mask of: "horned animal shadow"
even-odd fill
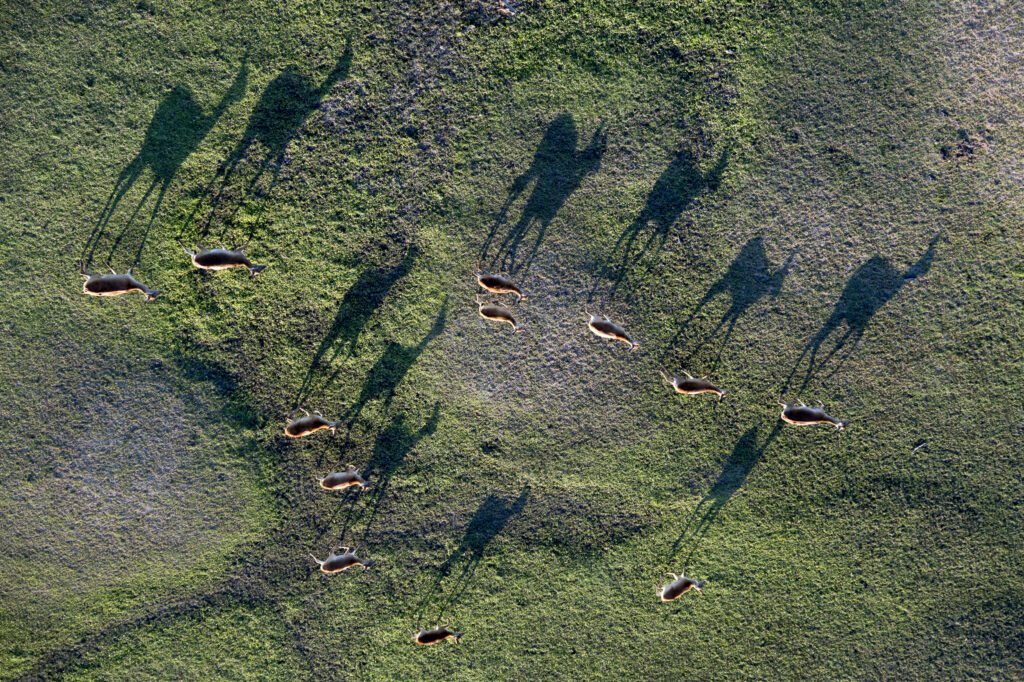
[[[456,603],[471,583],[471,579],[489,544],[503,529],[511,518],[520,513],[528,501],[530,489],[527,485],[515,500],[506,499],[490,493],[478,507],[467,527],[459,546],[438,569],[435,580],[427,591],[417,608],[417,621],[421,620],[425,615],[425,611],[441,591],[441,582],[451,573],[453,568],[461,564],[461,569],[448,592],[448,596],[438,603],[437,619],[442,619],[446,611]]]
[[[848,281],[831,314],[820,330],[808,343],[794,365],[785,383],[783,393],[788,392],[793,377],[805,356],[809,356],[807,369],[798,392],[802,392],[807,386],[814,374],[847,345],[849,349],[840,359],[833,371],[837,370],[857,345],[871,320],[881,307],[898,293],[905,283],[928,272],[934,259],[936,244],[942,233],[934,236],[919,260],[901,274],[884,258],[875,255],[857,269]],[[818,361],[817,357],[822,345],[845,322],[846,329],[825,357]]]
[[[544,239],[548,226],[567,199],[580,185],[586,176],[597,171],[607,143],[607,133],[601,126],[595,131],[586,149],[577,151],[578,130],[572,115],[563,113],[549,125],[536,151],[530,167],[515,180],[479,255],[482,262],[487,260],[489,250],[501,227],[506,221],[510,207],[525,190],[531,181],[536,181],[516,224],[509,228],[489,263],[491,267],[513,273],[529,267]],[[519,248],[536,223],[537,236],[525,260],[517,262]]]
[[[152,179],[148,188],[113,241],[106,261],[110,261],[116,250],[130,232],[135,219],[153,192],[159,187],[156,201],[138,244],[134,259],[127,262],[138,262],[153,223],[157,216],[168,188],[183,163],[199,145],[227,109],[244,96],[248,78],[248,61],[245,57],[232,84],[211,112],[206,115],[189,89],[180,85],[173,88],[160,103],[148,127],[140,150],[119,176],[83,249],[82,258],[88,268],[116,209],[147,168],[151,171]]]
[[[215,178],[206,193],[211,196],[205,220],[196,238],[200,241],[210,233],[213,222],[219,217],[226,225],[231,222],[238,210],[252,197],[258,198],[257,217],[247,235],[250,240],[266,208],[266,199],[277,183],[281,169],[285,163],[287,147],[299,133],[307,119],[335,84],[347,78],[353,57],[351,45],[347,43],[343,54],[318,86],[305,77],[296,65],[289,65],[267,85],[251,114],[242,137],[218,168],[219,186],[214,192]],[[232,187],[231,180],[243,159],[248,161],[254,159],[255,172],[244,182],[227,210],[220,211],[227,190]],[[181,238],[202,206],[204,201],[199,201],[183,226]],[[257,190],[257,183],[269,170],[271,177],[265,189]],[[258,158],[254,150],[258,147],[263,148]]]
[[[682,531],[670,550],[669,559],[675,558],[680,548],[689,536],[689,551],[682,565],[688,565],[704,536],[723,508],[737,490],[742,486],[762,455],[780,432],[780,423],[777,422],[764,442],[759,447],[757,441],[757,427],[752,427],[745,432],[736,443],[715,483],[694,509]]]
[[[384,352],[368,373],[363,385],[359,398],[352,404],[341,419],[348,420],[349,431],[364,407],[370,400],[379,399],[383,401],[383,408],[387,410],[399,384],[432,339],[441,334],[445,326],[448,309],[448,297],[446,296],[431,328],[415,346],[406,346],[393,342],[389,342]]]
[[[607,298],[613,298],[621,285],[627,280],[630,269],[637,262],[653,247],[658,251],[663,247],[670,230],[685,210],[689,208],[699,196],[717,191],[729,157],[729,148],[723,151],[713,167],[706,174],[701,172],[698,161],[691,152],[685,149],[680,151],[659,177],[647,198],[645,205],[634,222],[621,232],[604,268],[604,277],[612,282]],[[649,228],[653,228],[643,245],[637,248],[638,239]],[[588,300],[593,299],[593,289]]]
[[[407,454],[423,439],[433,434],[437,429],[440,416],[440,402],[436,402],[430,415],[424,425],[415,431],[411,430],[407,422],[407,416],[403,413],[397,414],[386,428],[378,434],[370,459],[363,469],[363,475],[374,484],[370,491],[353,493],[349,502],[346,515],[339,537],[343,539],[355,516],[354,509],[357,500],[361,497],[370,496],[371,500],[367,519],[363,529],[363,536],[368,535],[379,510],[389,491],[389,483],[392,475],[402,463]]]
[[[409,272],[418,254],[414,246],[407,251],[401,262],[395,265],[369,269],[364,271],[344,295],[331,327],[319,345],[295,398],[295,405],[305,403],[314,391],[314,385],[344,350],[348,350],[348,357],[354,356],[360,334],[372,315],[383,302],[394,285]]]
[[[670,345],[674,345],[685,333],[694,319],[711,300],[724,293],[730,297],[730,305],[713,329],[702,337],[696,344],[687,344],[690,349],[687,361],[693,358],[697,352],[725,326],[725,332],[719,342],[719,351],[710,369],[715,368],[738,320],[750,307],[766,296],[777,297],[792,264],[795,252],[790,254],[785,263],[773,272],[764,250],[763,237],[756,237],[747,241],[721,278],[712,285],[680,327]]]

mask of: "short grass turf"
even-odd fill
[[[144,2],[7,3],[0,17],[0,285],[0,454],[0,676],[4,679],[330,679],[357,674],[371,679],[1018,678],[1024,675],[1021,430],[1023,276],[1020,9],[1012,3],[946,2],[518,2],[512,18],[492,3]],[[477,317],[472,272],[479,263],[515,276],[530,297],[514,309],[525,333]],[[178,243],[243,244],[266,269],[258,278],[193,270]],[[83,297],[78,261],[97,273],[109,263],[166,292],[154,302]],[[777,400],[819,401],[852,424],[844,433],[780,426]],[[299,404],[344,421],[338,433],[289,442],[281,433],[286,413]],[[309,558],[343,542],[377,561],[371,570],[324,577]],[[706,374],[731,392],[723,399],[674,397],[657,373]],[[634,353],[586,334],[583,311],[611,315],[642,343]],[[313,477],[353,462],[377,485],[361,494],[320,491]],[[660,604],[653,587],[679,570],[708,582],[702,594]],[[443,621],[466,634],[460,646],[415,647],[409,629]]]

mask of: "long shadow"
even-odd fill
[[[362,410],[370,400],[383,399],[383,409],[387,410],[398,386],[430,341],[438,336],[443,330],[446,323],[448,300],[446,296],[431,328],[418,344],[411,346],[405,346],[391,341],[381,356],[368,373],[357,401],[347,410],[342,419],[347,421],[350,430]]]
[[[477,567],[488,545],[501,531],[512,517],[520,513],[528,501],[530,491],[527,485],[516,500],[507,500],[490,493],[476,510],[466,530],[459,546],[438,569],[436,579],[420,603],[417,610],[417,621],[421,618],[425,609],[439,592],[443,579],[451,573],[453,567],[461,563],[461,569],[446,598],[440,603],[437,617],[442,618],[446,609],[456,602],[466,590]]]
[[[406,455],[423,439],[433,434],[437,430],[440,414],[440,402],[436,402],[430,416],[421,428],[414,431],[409,428],[405,413],[396,415],[386,429],[378,433],[370,459],[363,469],[363,475],[373,482],[373,487],[366,493],[359,493],[371,496],[367,520],[363,528],[363,537],[369,534],[379,510],[389,491],[389,483],[392,475],[402,463]],[[348,528],[354,519],[351,506],[338,536],[343,539]]]
[[[400,264],[365,270],[344,296],[331,327],[319,345],[295,398],[295,406],[299,405],[309,397],[317,380],[346,348],[350,357],[354,355],[360,333],[374,312],[382,303],[394,285],[409,272],[418,254],[417,248],[413,247],[406,252]]]
[[[799,391],[804,390],[817,370],[824,366],[836,353],[848,345],[850,349],[841,359],[836,369],[856,346],[866,329],[871,319],[886,302],[896,295],[905,283],[928,272],[934,259],[936,244],[942,233],[933,237],[921,258],[901,274],[885,258],[874,256],[861,266],[849,279],[829,318],[818,332],[809,342],[799,357],[785,383],[784,392],[788,390],[791,382],[804,357],[809,355],[807,370]],[[819,362],[817,357],[822,345],[845,322],[846,330],[836,341],[831,350]]]
[[[644,207],[634,222],[621,233],[605,266],[605,277],[613,282],[608,297],[613,298],[619,288],[627,279],[630,268],[653,246],[659,250],[663,247],[672,226],[697,197],[717,190],[728,160],[729,149],[723,150],[713,168],[705,174],[701,172],[696,158],[686,149],[680,151],[658,179],[648,197]],[[646,241],[637,249],[636,242],[648,228],[652,228]]]
[[[725,326],[726,330],[719,343],[719,352],[712,366],[716,365],[738,320],[748,308],[767,296],[774,298],[778,295],[791,266],[795,253],[791,253],[784,264],[773,272],[764,250],[763,238],[757,237],[746,242],[723,276],[711,286],[674,336],[673,343],[685,333],[692,321],[711,300],[724,293],[730,297],[730,305],[715,327],[699,342],[690,346],[690,358]]]
[[[155,189],[159,187],[157,198],[137,249],[135,261],[138,261],[150,229],[158,213],[167,189],[182,164],[203,140],[227,108],[244,97],[248,76],[248,62],[245,58],[232,84],[210,114],[205,114],[189,89],[184,86],[176,86],[160,103],[147,129],[141,149],[119,176],[83,249],[82,258],[88,266],[91,262],[113,214],[124,197],[148,167],[153,177],[150,185],[115,239],[107,257],[108,261],[129,232],[134,220]]]
[[[752,427],[745,432],[736,443],[715,483],[694,509],[682,531],[672,547],[669,558],[674,557],[685,540],[690,537],[689,552],[682,565],[688,565],[700,543],[715,519],[732,496],[745,482],[749,474],[762,455],[781,430],[778,421],[762,445],[758,446],[757,439],[757,427]]]
[[[331,71],[318,86],[301,74],[297,66],[289,65],[268,84],[254,108],[241,139],[219,167],[220,185],[212,199],[207,218],[198,236],[199,240],[207,235],[231,179],[239,164],[256,144],[263,148],[262,158],[255,163],[255,171],[230,213],[234,214],[254,191],[257,183],[266,171],[271,170],[271,179],[267,189],[259,194],[265,199],[276,184],[289,144],[296,136],[310,114],[319,106],[322,99],[336,83],[348,77],[353,56],[351,45],[347,44],[345,50]],[[198,202],[186,225],[190,224],[202,202]],[[258,213],[262,214],[265,204],[261,201]]]
[[[549,125],[536,151],[530,167],[515,180],[482,249],[480,259],[486,261],[491,246],[506,219],[511,205],[525,190],[531,181],[536,181],[516,224],[509,228],[491,260],[491,267],[499,267],[512,273],[528,267],[536,255],[551,221],[568,198],[579,186],[586,176],[597,171],[606,146],[607,134],[603,127],[596,129],[586,149],[577,151],[578,130],[572,115],[563,113]],[[530,232],[536,222],[537,235],[529,254],[520,264],[516,262],[520,245]]]

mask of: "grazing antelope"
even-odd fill
[[[474,272],[479,286],[490,292],[500,294],[507,293],[511,293],[518,296],[517,303],[522,301],[525,297],[517,286],[508,278],[501,275],[489,274],[483,272],[481,268]]]
[[[594,334],[602,338],[617,340],[630,345],[629,350],[631,351],[641,344],[632,340],[623,327],[613,322],[607,316],[600,316],[589,313],[584,313],[589,316],[588,327]]]
[[[834,426],[836,431],[844,429],[850,422],[832,417],[824,411],[824,404],[819,404],[817,408],[807,407],[801,399],[798,405],[794,403],[779,403],[782,407],[781,419],[787,423],[802,426],[828,423]]]
[[[412,630],[416,644],[421,645],[432,645],[443,641],[449,638],[453,638],[456,644],[459,644],[463,633],[456,632],[450,629],[450,625],[447,624],[430,630],[425,630],[421,628],[418,630]]]
[[[666,382],[673,386],[676,392],[681,394],[694,395],[705,393],[717,393],[720,401],[729,391],[721,389],[708,381],[706,376],[699,379],[695,378],[687,372],[682,371],[686,378],[684,379],[674,375],[670,378],[664,371],[659,372]]]
[[[310,552],[310,555],[318,564],[322,572],[330,574],[341,572],[357,565],[362,566],[364,571],[374,564],[373,560],[365,560],[357,558],[356,554],[358,547],[354,550],[347,546],[339,546],[333,550],[327,558],[322,561],[318,559]],[[339,555],[338,550],[344,550]]]
[[[673,573],[665,574],[674,578],[673,582],[657,588],[656,592],[663,602],[672,601],[694,588],[698,593],[702,593],[701,589],[706,583],[706,581],[696,581],[685,577],[685,571],[677,575]]]
[[[518,326],[514,317],[508,309],[500,305],[484,303],[478,295],[476,299],[479,309],[479,313],[481,317],[493,321],[509,323],[513,328],[513,334],[524,330],[522,327]]]
[[[284,432],[287,437],[297,438],[306,436],[322,429],[330,429],[333,435],[341,422],[332,422],[325,419],[319,411],[315,411],[313,415],[303,408],[299,408],[306,415],[298,419],[292,419],[291,416],[294,411],[288,416]]]
[[[145,296],[145,302],[149,303],[164,292],[149,288],[136,280],[131,274],[132,270],[138,263],[136,263],[123,274],[119,274],[111,267],[111,274],[90,274],[85,271],[83,262],[81,263],[80,272],[85,281],[83,285],[83,292],[88,295],[97,296],[115,296],[132,292],[137,290]]]
[[[197,251],[193,251],[182,245],[183,249],[190,255],[192,263],[197,268],[209,270],[222,270],[237,267],[244,267],[249,270],[250,278],[253,278],[267,266],[265,265],[255,265],[250,262],[244,253],[246,246],[244,245],[234,250],[228,250],[223,248],[215,249],[207,249],[198,244]]]
[[[342,490],[351,487],[358,487],[361,491],[374,485],[363,478],[353,464],[349,464],[347,470],[342,472],[332,472],[322,477],[317,477],[320,486],[325,489],[330,490]]]

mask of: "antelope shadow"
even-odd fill
[[[159,187],[155,203],[138,245],[133,263],[139,260],[150,229],[159,211],[169,185],[188,156],[196,149],[226,110],[245,95],[248,76],[248,61],[245,57],[232,84],[211,112],[206,115],[187,87],[179,85],[173,88],[160,103],[148,127],[140,150],[119,176],[83,249],[82,259],[89,265],[115,211],[125,196],[147,168],[151,171],[152,179],[149,186],[114,240],[107,258],[107,262],[130,232],[135,219],[153,192]]]
[[[399,384],[432,339],[436,338],[443,330],[446,322],[448,299],[446,296],[430,330],[416,345],[408,346],[393,342],[389,342],[384,352],[368,373],[358,399],[346,412],[341,420],[348,420],[349,431],[364,407],[370,400],[381,399],[385,410],[387,410]]]
[[[895,269],[885,258],[874,256],[858,268],[848,281],[828,319],[803,350],[786,381],[784,391],[788,391],[793,377],[805,356],[809,356],[807,369],[799,391],[804,390],[817,370],[824,366],[834,355],[849,344],[850,348],[833,370],[833,374],[859,342],[872,318],[884,304],[896,295],[905,283],[928,272],[934,259],[936,243],[942,234],[936,234],[919,260],[902,273]],[[837,340],[825,357],[818,361],[818,354],[825,341],[845,323],[847,329]]]
[[[673,344],[686,332],[693,320],[710,301],[721,294],[727,294],[730,299],[730,305],[714,328],[691,348],[687,361],[725,326],[725,332],[719,343],[719,350],[712,367],[716,366],[738,320],[750,307],[766,296],[777,297],[792,264],[795,252],[791,253],[783,265],[773,271],[764,251],[763,237],[755,237],[746,242],[721,278],[712,285],[683,323],[673,339]]]
[[[419,252],[413,246],[405,254],[402,260],[397,264],[364,270],[344,295],[331,327],[319,345],[295,398],[295,406],[299,405],[310,396],[317,378],[347,349],[349,358],[354,355],[360,334],[372,315],[383,302],[394,285],[409,272]]]
[[[295,138],[310,114],[319,106],[322,99],[336,83],[348,77],[353,56],[350,42],[328,75],[317,86],[304,76],[296,65],[289,65],[267,85],[251,114],[242,137],[218,168],[217,174],[221,177],[219,186],[214,195],[212,183],[208,193],[213,195],[206,220],[197,238],[202,239],[208,234],[232,177],[241,162],[256,145],[263,148],[262,156],[255,164],[255,172],[241,191],[241,195],[227,215],[233,216],[256,188],[256,184],[269,169],[272,175],[267,189],[258,194],[264,200],[276,184],[290,142]],[[186,225],[194,218],[202,202],[198,202]],[[265,207],[265,201],[261,201],[257,213],[261,216]]]
[[[749,474],[765,451],[781,431],[778,421],[764,442],[759,446],[757,440],[757,427],[752,427],[745,432],[736,443],[715,483],[694,509],[682,531],[672,547],[669,558],[675,557],[681,545],[690,535],[690,545],[688,554],[682,565],[688,564],[707,531],[723,508],[739,488],[743,486]],[[691,536],[690,530],[692,526],[693,531]]]
[[[728,161],[729,149],[722,151],[712,169],[705,174],[700,170],[697,159],[685,148],[679,152],[657,180],[636,220],[621,233],[604,268],[605,278],[613,282],[608,297],[613,298],[621,285],[626,281],[631,266],[642,258],[653,246],[659,250],[663,247],[670,230],[685,210],[689,208],[697,197],[717,190]],[[637,243],[649,228],[650,233],[643,245],[637,248]]]
[[[388,426],[378,434],[370,459],[363,471],[364,475],[373,482],[373,487],[366,493],[356,493],[356,495],[370,495],[372,498],[363,532],[364,537],[369,534],[381,505],[389,491],[389,482],[392,475],[402,463],[407,454],[423,439],[431,435],[437,430],[440,414],[440,402],[436,402],[429,417],[422,427],[413,431],[408,424],[407,415],[403,413],[396,415]],[[354,496],[353,503],[349,508],[340,536],[343,538],[353,518]]]
[[[527,485],[515,500],[500,497],[490,493],[478,507],[467,527],[459,546],[438,569],[436,580],[419,605],[418,615],[422,617],[423,611],[440,590],[441,583],[451,572],[455,566],[461,564],[461,569],[446,598],[440,603],[438,617],[443,617],[445,610],[457,601],[466,590],[477,567],[491,541],[501,532],[511,518],[520,513],[528,501],[530,489]]]
[[[504,269],[511,273],[530,265],[542,242],[549,224],[570,195],[577,189],[586,176],[597,171],[606,146],[607,132],[600,126],[593,134],[587,148],[577,151],[578,131],[572,115],[563,113],[549,125],[535,153],[530,167],[515,180],[481,251],[480,259],[486,262],[491,245],[507,218],[511,205],[524,192],[531,181],[535,183],[517,223],[508,230],[490,262],[491,267]],[[518,266],[516,261],[520,245],[530,232],[536,223],[537,235],[529,254]]]

